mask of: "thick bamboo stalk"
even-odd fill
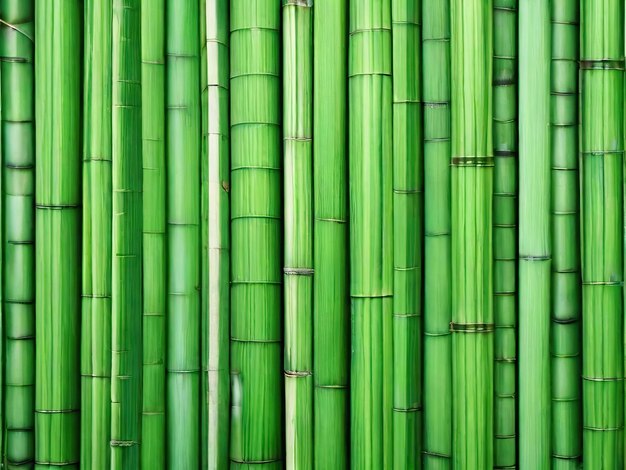
[[[413,469],[421,467],[422,396],[421,391],[421,374],[422,234],[423,180],[421,78],[421,2],[416,0],[392,0],[393,84],[393,210],[394,217],[393,254],[394,259],[393,342],[394,371],[393,376],[393,464],[396,469]]]
[[[313,469],[313,227],[313,176],[312,153],[313,102],[312,49],[312,2],[308,0],[282,0],[283,66],[283,113],[284,189],[283,193],[284,221],[284,315],[285,433],[286,467],[292,469]]]
[[[322,470],[329,468],[347,468],[349,461],[349,382],[350,326],[348,283],[348,233],[347,86],[348,0],[316,0],[314,4],[313,70],[314,78],[314,92],[313,133],[316,137],[313,160],[314,210],[314,328],[314,460],[315,468]]]
[[[79,359],[80,311],[80,212],[81,190],[80,123],[81,3],[77,1],[35,0],[36,41],[35,54],[36,124],[36,258],[37,262],[36,285],[36,329],[39,333],[36,344],[36,394],[35,401],[36,444],[35,448],[36,468],[42,470],[62,465],[68,470],[77,469],[79,460],[80,412],[80,363]]]
[[[2,83],[1,128],[3,137],[2,180],[3,229],[2,234],[3,269],[2,278],[7,282],[2,284],[5,337],[3,341],[3,367],[5,390],[2,403],[6,414],[3,425],[6,429],[5,441],[0,454],[7,469],[22,468],[34,468],[35,420],[34,409],[35,375],[35,276],[34,176],[35,152],[34,125],[34,1],[3,0],[0,4],[0,48]]]
[[[583,460],[585,468],[624,468],[624,438],[623,277],[623,241],[624,88],[624,2],[617,0],[583,0],[581,4],[581,58],[580,62],[582,135],[581,140],[581,189],[582,275],[583,289],[582,303],[583,326]]]
[[[165,0],[142,0],[141,10],[142,98],[143,208],[143,335],[142,408],[141,469],[146,470],[159,470],[165,468],[165,429],[166,293],[166,195],[165,126]]]
[[[231,133],[233,145],[231,152],[231,214],[232,248],[231,275],[231,417],[230,450],[231,468],[247,468],[261,465],[265,468],[283,468],[283,403],[281,288],[282,275],[281,242],[281,195],[280,28],[280,0],[231,0],[230,24],[231,38]]]
[[[453,466],[460,468],[491,468],[493,464],[493,328],[492,211],[493,177],[492,126],[492,0],[453,0],[451,11],[451,69],[456,85],[452,87],[452,316],[453,394]]]
[[[425,469],[451,469],[452,441],[452,386],[451,337],[449,329],[451,318],[451,169],[450,63],[450,0],[422,0],[422,71],[424,112],[424,238],[424,376],[423,387],[424,401],[423,464]]]
[[[81,459],[84,468],[110,468],[111,406],[111,292],[112,281],[111,260],[112,191],[111,176],[112,77],[111,73],[112,13],[112,1],[100,0],[85,4],[83,111],[83,210],[81,350]]]
[[[391,0],[351,0],[350,5],[349,87],[350,125],[349,129],[350,191],[350,240],[352,316],[351,396],[351,468],[391,468],[393,463],[393,266],[393,175],[391,13]]]
[[[557,470],[573,470],[579,468],[581,453],[581,355],[580,317],[581,311],[579,205],[578,138],[578,112],[579,0],[555,0],[552,5],[552,73],[551,77],[552,167],[552,237],[553,254],[552,273],[552,326],[551,339],[552,371],[552,469]]]
[[[543,0],[520,1],[519,17],[520,38],[519,65],[520,74],[519,179],[519,359],[519,459],[521,468],[549,468],[551,459],[550,410],[551,401],[550,378],[550,338],[552,241],[551,236],[551,179],[550,78],[551,54],[550,3]]]

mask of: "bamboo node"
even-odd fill
[[[283,273],[286,275],[311,276],[314,274],[314,269],[309,268],[305,268],[285,267],[284,269],[283,267]]]
[[[138,442],[133,440],[111,440],[110,442],[110,446],[113,447],[130,447],[134,446],[138,444]]]
[[[579,62],[579,66],[580,70],[624,70],[624,59],[622,58],[620,59],[581,59]]]
[[[302,371],[288,370],[284,370],[284,376],[286,377],[299,378],[304,378],[309,377],[313,375],[311,371]]]
[[[584,381],[595,382],[619,382],[624,381],[624,377],[596,377],[582,376],[582,380]]]
[[[494,323],[457,323],[452,321],[450,324],[450,332],[455,333],[490,333],[494,331]]]
[[[494,158],[491,156],[460,156],[451,158],[451,167],[494,167]]]

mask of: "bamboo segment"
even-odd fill
[[[85,4],[84,58],[83,155],[83,209],[81,354],[81,461],[84,468],[110,468],[111,413],[111,307],[112,275],[111,264],[112,184],[111,180],[112,156],[112,117],[111,113],[112,97],[112,1],[100,0]]]
[[[451,337],[449,329],[451,318],[451,172],[450,167],[451,159],[450,134],[451,130],[450,97],[450,0],[422,0],[422,71],[424,110],[424,231],[425,237],[424,262],[424,375],[423,386],[424,402],[423,465],[425,469],[440,470],[451,469],[452,441],[452,386]]]
[[[347,74],[347,16],[348,2],[344,0],[316,0],[314,5],[313,66],[314,92],[313,133],[317,138],[313,148],[314,222],[314,313],[313,317],[314,339],[314,457],[315,468],[322,470],[330,468],[347,468],[349,460],[349,379],[350,321],[347,270],[348,264],[348,214],[347,141],[347,84],[345,78]]]
[[[34,404],[35,382],[35,315],[34,176],[35,152],[34,129],[34,3],[30,1],[2,0],[0,4],[0,57],[2,80],[1,124],[3,153],[2,166],[3,211],[2,234],[3,269],[2,277],[6,282],[2,284],[4,321],[3,355],[7,364],[3,369],[5,390],[3,398],[5,421],[1,423],[6,430],[1,455],[5,468],[32,469],[34,464],[35,450],[35,425]]]
[[[450,326],[452,334],[453,376],[453,458],[455,467],[484,469],[493,467],[493,364],[494,360],[493,337],[492,205],[493,182],[492,121],[492,0],[453,0],[451,11],[451,69],[456,85],[452,87],[452,319]]]
[[[393,327],[394,366],[393,379],[393,437],[393,466],[397,469],[410,469],[421,468],[421,436],[422,420],[421,367],[422,239],[422,164],[422,120],[420,67],[421,63],[421,2],[414,0],[392,0],[393,82],[393,198],[394,232],[393,244],[394,268]]]
[[[230,22],[231,40],[231,135],[233,145],[231,151],[231,179],[232,185],[231,224],[232,250],[231,273],[231,414],[230,451],[231,468],[283,468],[283,406],[281,306],[281,155],[280,100],[280,0],[231,0]]]
[[[81,3],[76,1],[35,0],[35,18],[37,34],[35,52],[36,124],[36,258],[37,262],[36,289],[36,329],[38,333],[36,347],[36,376],[35,417],[36,443],[35,450],[36,468],[43,470],[63,465],[66,470],[77,469],[79,460],[80,410],[80,363],[79,358],[80,312],[80,206],[81,196],[80,173],[80,111]]]
[[[313,469],[313,369],[313,247],[312,124],[313,87],[312,64],[312,2],[299,0],[282,0],[283,64],[283,83],[284,215],[284,315],[285,435],[286,467],[292,469]]]
[[[350,121],[349,136],[350,162],[350,239],[352,318],[351,395],[351,468],[393,468],[393,337],[393,134],[392,129],[391,0],[351,0],[350,5],[349,82]]]
[[[550,336],[552,240],[551,235],[551,190],[550,75],[551,55],[550,3],[542,0],[529,0],[520,3],[519,16],[520,40],[520,103],[519,150],[520,154],[519,173],[519,309],[519,459],[521,468],[549,468],[551,459],[550,414],[551,397],[550,382]]]
[[[583,451],[585,468],[624,468],[624,373],[623,350],[623,198],[624,111],[624,2],[616,0],[583,0],[581,4],[581,106],[582,120],[581,153],[582,271],[583,291],[582,302],[583,324]]]
[[[199,38],[199,8],[197,0],[166,0],[167,37],[166,99],[167,111],[167,160],[168,274],[167,383],[167,468],[198,468],[200,461],[200,375],[201,317],[200,313],[201,249],[200,224],[201,213],[200,182],[200,142],[201,132]]]
[[[552,3],[552,73],[551,77],[552,167],[552,328],[551,337],[552,391],[552,469],[557,470],[578,469],[581,455],[581,423],[580,408],[581,404],[580,309],[581,292],[580,279],[578,141],[578,108],[579,4],[578,0],[557,0]]]
[[[165,400],[166,288],[166,177],[165,144],[165,0],[142,0],[141,11],[142,95],[143,211],[143,346],[142,397],[143,407],[141,429],[141,469],[146,470],[160,470],[165,468]]]

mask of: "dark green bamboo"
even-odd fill
[[[82,468],[110,468],[111,412],[111,302],[112,277],[111,264],[112,188],[111,177],[112,157],[111,153],[112,99],[111,51],[112,37],[112,0],[99,0],[85,4],[83,111],[83,197],[82,293],[81,348],[81,454]]]
[[[35,0],[36,44],[35,50],[36,128],[36,257],[37,263],[36,286],[36,329],[38,333],[36,345],[36,374],[35,421],[36,439],[35,456],[37,470],[51,469],[63,464],[65,470],[77,470],[79,461],[80,411],[80,258],[81,171],[80,128],[81,2],[70,0]]]
[[[350,174],[350,241],[352,316],[351,395],[351,468],[367,469],[392,468],[393,464],[393,318],[393,173],[391,7],[391,0],[350,0],[349,85],[350,125],[349,130]]]
[[[492,98],[492,0],[453,0],[451,11],[451,71],[455,81],[452,87],[452,319],[453,391],[453,460],[455,468],[487,469],[493,467],[493,378],[494,360],[493,337],[492,203],[493,183]]]
[[[623,278],[623,233],[624,95],[624,3],[620,0],[583,0],[581,4],[581,57],[580,61],[581,99],[581,193],[582,271],[583,293],[582,297],[583,335],[583,451],[585,468],[624,468],[624,437]]]
[[[230,450],[231,468],[283,468],[283,407],[281,283],[282,279],[281,238],[281,124],[280,87],[280,0],[231,0],[230,22],[231,40],[231,118],[230,122],[232,139],[231,162],[232,203],[231,208],[232,257],[231,266],[231,417]]]
[[[143,401],[141,451],[141,469],[146,470],[158,470],[166,468],[165,453],[165,420],[166,300],[166,206],[165,116],[165,0],[142,0],[141,11],[142,88],[143,216],[143,345],[142,397]]]
[[[552,240],[553,252],[552,275],[552,330],[551,334],[552,380],[552,469],[557,470],[579,469],[581,453],[581,354],[580,318],[581,310],[580,262],[578,141],[578,108],[579,0],[552,0],[552,73],[551,77],[552,167]]]
[[[416,0],[392,0],[393,84],[393,212],[394,216],[393,255],[394,259],[393,340],[394,371],[393,376],[393,465],[395,469],[410,469],[421,468],[421,447],[422,411],[421,372],[422,236],[423,180],[421,78],[421,2]]]
[[[2,235],[3,269],[2,278],[7,282],[2,284],[5,337],[3,349],[5,394],[1,405],[5,411],[5,443],[1,455],[6,469],[32,469],[34,465],[35,425],[34,404],[35,382],[35,275],[34,176],[35,153],[34,128],[34,1],[2,0],[0,4],[0,57],[2,80],[1,130],[3,138],[2,178],[3,230]]]
[[[451,166],[450,65],[450,0],[422,0],[422,71],[424,110],[424,232],[425,236],[424,253],[424,374],[423,389],[424,399],[423,452],[423,465],[425,469],[451,469],[452,441],[452,386],[451,337],[449,329],[451,318]]]

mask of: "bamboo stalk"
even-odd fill
[[[313,67],[314,92],[313,135],[317,137],[313,148],[314,222],[314,312],[313,316],[314,340],[314,463],[316,469],[347,468],[349,463],[349,380],[350,324],[348,285],[348,244],[347,109],[347,23],[348,0],[316,0],[314,4]]]
[[[583,451],[585,468],[624,468],[624,395],[623,320],[623,215],[624,93],[624,2],[616,0],[583,0],[581,4],[581,147],[582,278],[583,284],[582,308],[583,324]]]
[[[391,468],[393,464],[393,337],[393,168],[391,35],[391,0],[351,0],[350,5],[349,73],[350,126],[349,130],[350,174],[350,240],[352,317],[351,396],[351,464],[353,468]]]
[[[112,187],[111,179],[112,151],[112,118],[111,114],[112,94],[111,55],[112,33],[112,1],[102,0],[88,3],[85,8],[84,56],[83,155],[83,208],[81,352],[81,460],[84,466],[96,468],[110,468],[111,413],[111,301],[112,279],[111,261]]]
[[[452,334],[453,376],[453,458],[455,468],[491,468],[493,464],[493,327],[492,212],[493,175],[492,126],[492,0],[453,0],[451,11],[451,69],[456,85],[452,87],[452,319],[450,326]]]
[[[423,62],[422,71],[424,110],[424,232],[425,236],[424,251],[424,376],[423,387],[424,401],[423,464],[425,469],[451,469],[452,441],[452,386],[451,337],[449,329],[451,318],[451,169],[450,60],[450,0],[422,0],[422,50]]]
[[[20,468],[32,468],[35,456],[34,407],[35,379],[35,320],[34,171],[35,155],[34,126],[34,5],[32,1],[3,0],[0,4],[0,47],[2,86],[1,124],[3,140],[2,177],[2,253],[2,277],[6,282],[2,284],[4,322],[3,355],[7,365],[3,368],[5,391],[2,402],[6,420],[1,424],[5,432],[1,461],[7,469]]]
[[[36,40],[35,55],[36,123],[36,258],[37,262],[36,287],[36,329],[39,333],[36,345],[36,390],[35,405],[36,443],[35,448],[36,468],[42,470],[61,465],[68,470],[77,469],[79,460],[80,410],[80,367],[79,356],[80,314],[80,206],[81,196],[80,173],[80,109],[81,3],[76,1],[36,0],[35,6]]]
[[[166,194],[165,127],[165,0],[142,0],[141,10],[142,94],[143,209],[143,343],[142,400],[143,404],[141,450],[141,469],[146,470],[159,470],[165,468],[165,415],[166,305]]]

